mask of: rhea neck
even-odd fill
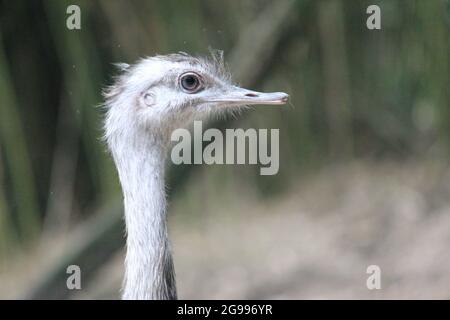
[[[112,150],[118,171],[124,197],[125,218],[127,235],[125,267],[125,275],[123,289],[123,299],[176,299],[176,291],[174,270],[168,237],[166,211],[166,199],[164,178],[166,151],[166,141],[160,136],[147,131],[142,128],[135,128],[132,132],[123,133],[111,140],[115,144]]]

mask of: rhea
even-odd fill
[[[270,93],[263,93],[240,88],[232,83],[221,58],[214,57],[210,58],[194,57],[183,53],[146,57],[133,65],[120,64],[121,73],[115,80],[114,84],[104,91],[106,112],[105,123],[105,138],[117,169],[123,193],[126,230],[126,247],[125,270],[122,292],[122,299],[177,299],[177,294],[174,267],[168,236],[166,213],[165,173],[166,159],[170,145],[171,131],[181,127],[188,127],[193,120],[206,119],[210,114],[228,112],[242,106],[261,104],[285,104],[289,95],[280,92]]]

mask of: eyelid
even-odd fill
[[[203,77],[201,76],[202,75],[194,71],[185,71],[187,72],[183,72],[180,76],[179,78],[181,79],[183,77],[187,75],[191,74],[195,75],[201,79],[203,79]]]

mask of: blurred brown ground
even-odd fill
[[[170,225],[180,298],[193,299],[326,299],[431,298],[450,299],[450,201],[450,167],[441,163],[382,163],[353,162],[349,164],[325,168],[317,174],[309,174],[290,187],[290,192],[269,203],[242,191],[245,186],[227,185],[215,190],[198,183],[190,183],[189,192],[182,192],[172,203]],[[122,274],[123,253],[119,253],[108,265],[98,271],[96,279],[83,288],[74,298],[118,298]],[[19,269],[14,263],[7,273],[1,275],[1,282],[10,284],[1,289],[13,288],[15,284],[27,285],[23,272],[25,265],[37,260],[35,256],[28,256],[29,260],[21,260]],[[366,289],[366,267],[373,264],[380,266],[382,273],[382,290],[371,290]],[[206,168],[208,176],[214,175],[215,167]],[[10,296],[10,292],[0,292],[2,298]],[[193,178],[201,182],[201,176],[195,174]]]

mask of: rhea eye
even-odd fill
[[[186,73],[180,77],[180,84],[183,90],[187,92],[188,93],[195,93],[202,89],[202,83],[199,76],[197,74],[193,73]]]

